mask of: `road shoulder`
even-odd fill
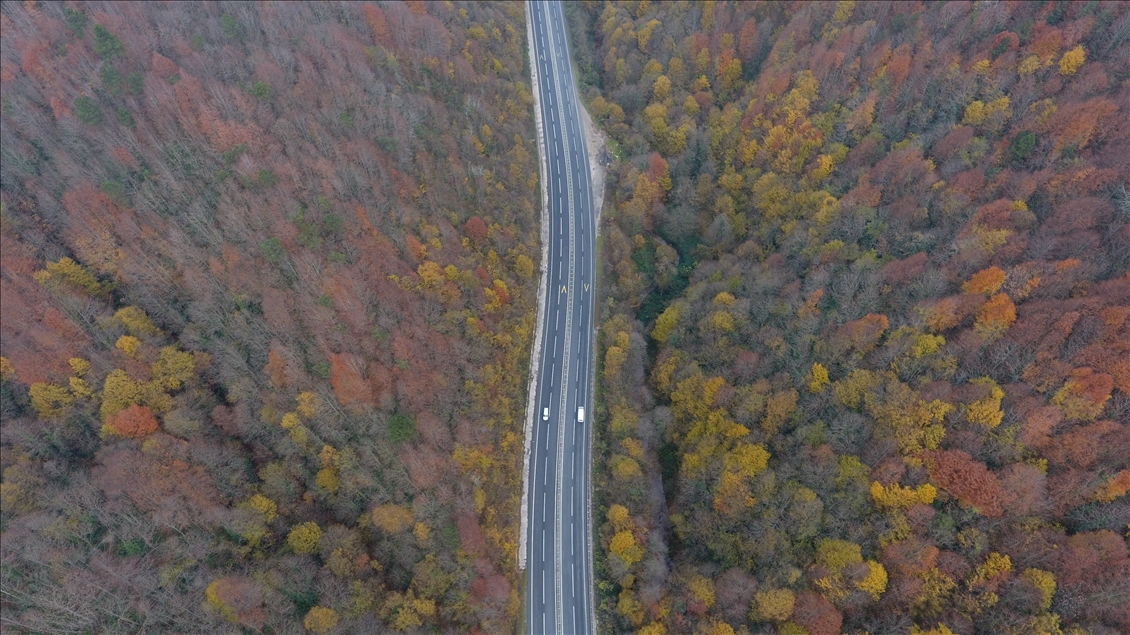
[[[579,110],[582,121],[582,127],[586,148],[588,153],[595,215],[595,227],[598,237],[600,232],[600,222],[605,186],[605,178],[607,167],[611,165],[612,157],[607,145],[605,134],[595,126],[585,104],[579,101],[577,103],[582,106]]]

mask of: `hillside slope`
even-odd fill
[[[574,4],[571,19],[594,117],[617,143],[622,158],[604,214],[602,277],[599,469],[598,615],[607,632],[676,633],[1116,633],[1130,630],[1127,542],[1130,516],[1130,134],[1130,11],[1124,3],[638,2]]]
[[[4,3],[0,11],[2,80],[2,310],[3,624],[27,632],[213,632],[236,627],[265,632],[368,632],[421,629],[510,631],[518,608],[515,578],[520,486],[522,407],[536,297],[537,162],[521,4],[455,6],[449,3]]]

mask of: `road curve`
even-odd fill
[[[542,147],[549,222],[546,288],[538,365],[534,368],[536,387],[528,466],[524,522],[526,579],[525,610],[526,631],[533,634],[595,634],[592,578],[591,463],[593,332],[595,218],[589,160],[584,142],[561,2],[527,1],[527,19],[532,30],[530,63],[536,66],[535,79],[541,123]],[[585,422],[577,420],[580,407],[586,411]]]

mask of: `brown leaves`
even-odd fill
[[[1049,442],[1052,429],[1063,419],[1062,410],[1053,406],[1046,406],[1030,410],[1025,417],[1020,434],[1020,440],[1026,445],[1032,448],[1041,448]]]
[[[336,395],[341,403],[348,405],[372,405],[372,392],[369,384],[361,374],[365,367],[363,358],[357,355],[346,353],[330,355],[330,379]]]
[[[449,475],[451,464],[446,454],[426,446],[412,446],[403,448],[402,458],[416,489],[422,491],[434,488]]]
[[[1057,580],[1063,584],[1074,584],[1117,575],[1120,569],[1124,571],[1129,562],[1126,543],[1116,533],[1109,531],[1085,532],[1071,537],[1065,549],[1061,550],[1057,565]]]
[[[478,245],[482,245],[488,234],[488,229],[485,223],[481,217],[476,215],[470,217],[463,225],[464,233]]]
[[[143,437],[158,430],[158,423],[152,411],[149,407],[134,404],[122,410],[110,418],[104,426],[103,430],[113,435],[131,438]]]
[[[1130,431],[1126,426],[1110,421],[1101,421],[1087,425],[1080,425],[1063,434],[1056,436],[1043,449],[1043,455],[1054,465],[1075,467],[1081,469],[1090,469],[1102,457],[1118,456],[1120,446],[1125,450],[1130,450],[1130,442],[1125,441]]]
[[[932,451],[924,454],[929,470],[931,480],[966,505],[974,508],[982,514],[989,517],[997,517],[1003,514],[1002,501],[1003,493],[997,476],[982,463],[973,459],[968,453],[960,450]]]
[[[885,315],[877,314],[869,314],[863,318],[847,323],[837,331],[836,339],[842,341],[848,348],[864,354],[872,350],[888,327],[888,319]]]
[[[287,365],[286,361],[280,353],[276,349],[272,348],[268,354],[268,362],[263,371],[268,375],[273,385],[279,388],[285,388],[287,384],[287,380],[286,371]]]
[[[975,273],[962,287],[962,290],[967,293],[979,293],[989,295],[996,293],[1004,282],[1006,275],[1004,271],[998,267],[993,266]]]
[[[977,318],[974,329],[980,335],[988,340],[995,339],[1004,333],[1016,319],[1016,308],[1012,301],[1007,294],[999,293],[990,298],[977,312]]]
[[[1069,419],[1094,420],[1100,415],[1114,388],[1114,381],[1111,375],[1096,372],[1091,368],[1085,367],[1072,370],[1069,378],[1063,387],[1054,394],[1052,403],[1061,407],[1065,416]]]
[[[263,608],[264,594],[258,583],[246,576],[235,575],[220,578],[210,583],[205,591],[205,606],[216,611],[226,620],[256,630],[262,628],[266,616]]]
[[[914,281],[924,270],[928,260],[928,253],[922,251],[903,259],[891,261],[880,270],[884,280],[893,287],[901,286]]]
[[[843,620],[843,615],[837,610],[833,604],[822,596],[812,592],[806,591],[797,595],[792,616],[792,620],[804,627],[812,635],[839,635]]]
[[[208,525],[215,521],[220,505],[220,498],[207,471],[186,461],[188,444],[160,434],[152,437],[144,453],[131,444],[115,444],[100,451],[97,456],[98,464],[93,470],[93,481],[106,495],[110,510],[128,509],[130,504],[149,514],[159,523],[182,529],[194,524]]]

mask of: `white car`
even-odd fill
[[[578,407],[577,419],[579,423],[584,423],[585,419],[585,411],[583,407]]]
[[[547,421],[549,418],[549,408],[547,407],[548,408],[543,408],[542,419],[543,421]]]

